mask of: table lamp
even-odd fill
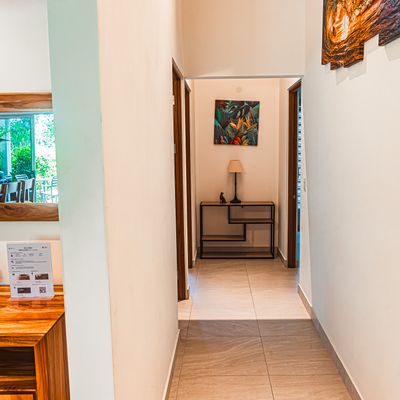
[[[244,172],[243,169],[241,162],[238,160],[230,160],[228,168],[228,172],[230,173],[234,173],[235,175],[235,195],[234,199],[231,200],[231,203],[241,203],[241,201],[237,196],[237,174],[240,173]]]

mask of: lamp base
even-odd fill
[[[230,203],[236,203],[234,204],[238,203],[241,203],[242,201],[241,200],[237,198],[237,196],[235,196],[235,198],[230,201]]]

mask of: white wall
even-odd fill
[[[131,399],[161,400],[165,390],[177,336],[177,296],[175,226],[173,121],[172,116],[172,56],[183,71],[179,55],[179,32],[175,33],[176,7],[175,1],[155,0],[147,2],[126,0],[118,1],[117,7],[114,0],[99,0],[99,9],[101,100],[103,128],[103,149],[108,261],[110,288],[115,394],[116,399]],[[132,124],[127,127],[127,120],[120,115],[128,116]]]
[[[0,5],[0,46],[2,53],[0,65],[0,93],[15,92],[51,92],[49,51],[47,17],[47,7],[46,0],[1,0]],[[55,222],[2,222],[0,232],[0,284],[8,284],[8,270],[6,260],[6,242],[11,241],[59,240],[59,224]],[[61,258],[57,243],[52,249],[55,256],[53,263],[55,282],[62,283]]]
[[[400,40],[385,47],[377,47],[377,37],[366,44],[366,60],[350,68],[331,71],[328,66],[321,66],[322,1],[307,0],[307,61],[304,82],[304,98],[311,247],[313,306],[326,332],[365,400],[392,400],[400,397],[400,361],[398,344],[400,335],[399,292],[400,271],[398,260],[400,229],[399,196],[400,146],[399,123],[398,118],[400,106],[398,91],[400,84]]]
[[[71,0],[67,1],[49,0],[49,22],[53,99],[55,122],[59,187],[59,204],[61,236],[63,245],[64,285],[71,399],[83,399],[114,400],[114,394],[111,322],[107,251],[107,234],[105,225],[103,160],[98,43],[97,0]]]
[[[195,80],[195,87],[196,173],[196,183],[197,193],[196,198],[197,210],[201,201],[219,201],[220,192],[224,192],[228,201],[233,198],[234,186],[233,175],[227,172],[229,160],[239,159],[246,171],[238,176],[238,196],[242,201],[271,200],[278,204],[278,194],[279,120],[279,79],[255,79],[237,80],[233,79],[219,80]],[[214,125],[215,103],[216,99],[221,100],[260,100],[259,146],[244,146],[214,145]],[[240,244],[244,246],[251,244],[258,246],[265,246],[267,239],[265,227],[249,226],[249,243]],[[214,218],[208,218],[212,223],[205,228],[211,233],[225,233],[214,231],[226,218],[217,209]],[[241,227],[224,226],[223,230],[228,229],[234,231]]]
[[[278,76],[298,76],[304,73],[304,64],[305,0],[248,0],[244,2],[240,0],[183,0],[185,67],[186,75],[190,77],[209,77]]]
[[[47,19],[46,0],[1,0],[0,5],[0,46],[2,53],[0,68],[0,93],[11,92],[43,92],[50,91],[50,68],[47,23]]]

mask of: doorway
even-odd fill
[[[175,63],[173,63],[172,73],[173,83],[173,114],[174,148],[175,197],[176,219],[176,235],[177,257],[177,274],[178,296],[178,301],[187,299],[187,290],[185,264],[185,246],[184,223],[183,166],[182,123],[182,96],[181,94],[183,77]]]
[[[300,234],[301,200],[301,136],[302,130],[301,93],[301,80],[289,88],[289,116],[288,167],[288,268],[296,268],[299,266],[300,254]]]

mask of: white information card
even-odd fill
[[[11,297],[15,299],[32,298],[50,298],[54,296],[53,276],[51,258],[51,250],[50,243],[20,243],[16,244],[7,244],[8,261],[10,280]]]

